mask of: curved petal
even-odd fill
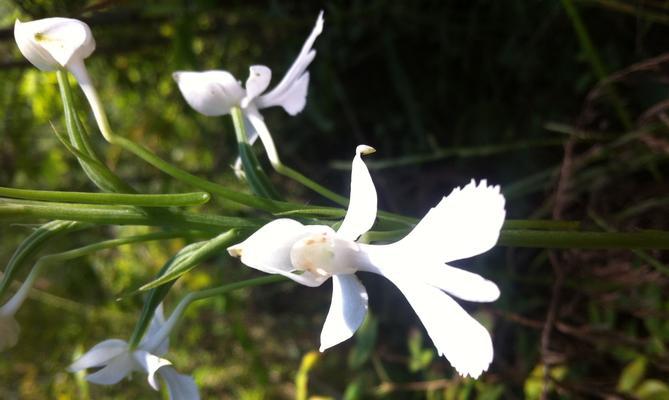
[[[419,254],[423,260],[445,262],[467,258],[483,253],[493,247],[497,242],[500,230],[505,218],[505,200],[498,186],[488,186],[484,179],[477,185],[473,180],[462,189],[456,188],[435,207],[431,209],[413,230],[403,239],[395,244],[403,247],[405,252]]]
[[[170,400],[200,400],[198,389],[193,378],[190,376],[177,373],[173,367],[169,366],[164,366],[158,370],[158,374],[161,375],[167,385]]]
[[[425,283],[399,275],[388,277],[402,292],[421,320],[437,349],[439,354],[445,356],[451,364],[461,375],[476,378],[487,369],[493,358],[493,349],[491,337],[485,328],[473,318],[458,304],[448,295],[437,288]]]
[[[167,336],[159,343],[155,345],[152,342],[153,337],[158,334],[161,329],[165,324],[165,320],[163,308],[163,304],[161,302],[156,309],[148,328],[138,347],[160,356],[167,353],[169,344],[169,336]],[[151,344],[151,348],[146,347]]]
[[[275,166],[280,164],[280,160],[272,137],[264,121],[264,119],[255,106],[251,105],[245,111],[245,117],[250,123],[253,129],[248,138],[249,143],[252,144],[259,136],[269,160]]]
[[[368,296],[365,288],[356,276],[352,275],[335,275],[332,277],[333,291],[332,302],[321,333],[321,343],[320,350],[321,352],[350,338],[360,326],[364,319],[367,312],[368,304]]]
[[[254,65],[249,68],[249,77],[248,77],[245,85],[246,93],[246,97],[242,100],[241,105],[244,108],[259,95],[266,90],[270,83],[272,74],[270,68],[262,65]]]
[[[95,41],[88,25],[80,20],[65,18],[47,18],[24,23],[16,19],[14,29],[15,39],[21,52],[33,65],[42,70],[49,71],[68,66],[71,60],[77,59],[82,60],[88,57],[95,50]]]
[[[321,11],[318,16],[315,26],[307,39],[303,45],[301,50],[294,62],[276,87],[266,94],[257,99],[257,104],[259,108],[264,108],[278,105],[283,107],[289,114],[294,115],[300,112],[304,107],[306,100],[306,94],[308,83],[308,76],[304,79],[305,72],[308,67],[316,55],[316,51],[311,48],[323,29],[323,12]]]
[[[12,315],[0,315],[0,351],[10,348],[15,346],[18,341],[19,336],[20,332],[20,326]]]
[[[118,339],[108,339],[97,344],[68,367],[68,371],[75,372],[89,368],[98,367],[108,364],[108,362],[128,350],[128,345],[125,341]]]
[[[124,353],[111,360],[105,367],[94,373],[86,376],[86,380],[92,383],[103,385],[112,385],[117,383],[137,368],[134,362],[128,353]]]
[[[479,275],[471,272],[447,265],[422,265],[416,269],[421,272],[414,270],[414,273],[420,274],[421,280],[445,291],[463,300],[477,302],[491,302],[496,301],[499,297],[500,293],[499,289],[495,283],[486,279]]]
[[[290,251],[293,244],[301,238],[319,229],[331,229],[324,226],[305,226],[295,220],[283,218],[275,220],[263,226],[241,243],[231,246],[227,250],[232,257],[241,257],[241,262],[250,267],[266,273],[283,275],[297,282],[307,286],[319,286],[330,276],[322,276],[308,272],[300,274],[292,273],[294,269],[291,262]]]
[[[356,149],[356,154],[352,163],[351,186],[350,200],[346,215],[337,233],[341,237],[346,239],[355,241],[358,237],[369,230],[373,225],[376,217],[377,207],[377,196],[373,181],[365,164],[362,160],[361,155],[367,155],[375,151],[372,147],[364,145],[359,145]]]
[[[171,366],[171,362],[165,359],[156,356],[146,351],[141,350],[137,350],[132,353],[135,360],[136,360],[143,370],[144,370],[148,373],[147,379],[149,383],[154,390],[159,390],[159,385],[156,378],[156,374],[160,368],[167,366]]]
[[[246,93],[238,81],[227,71],[214,70],[202,72],[187,72],[181,71],[173,73],[173,78],[176,82],[184,98],[191,107],[202,114],[209,116],[218,116],[228,114],[233,106],[239,106]]]

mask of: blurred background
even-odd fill
[[[98,47],[87,63],[116,133],[133,139],[194,174],[246,191],[230,170],[237,151],[230,119],[200,116],[185,103],[170,75],[177,70],[225,69],[245,81],[250,64],[263,64],[272,68],[275,84],[291,64],[313,26],[320,8],[325,11],[325,30],[316,42],[307,108],[294,118],[275,108],[263,112],[284,162],[341,194],[348,195],[350,159],[357,144],[373,145],[378,152],[367,160],[384,210],[420,217],[454,187],[480,177],[503,187],[509,218],[554,218],[579,221],[588,228],[607,230],[669,229],[669,2],[659,0],[467,1],[228,1],[0,0],[0,186],[87,191],[95,190],[51,130],[65,128],[55,74],[39,72],[22,58],[13,40],[13,22],[55,16],[79,17],[91,25]],[[519,249],[498,247],[484,255],[457,264],[497,282],[503,294],[494,304],[463,304],[492,332],[496,354],[490,370],[478,380],[460,379],[445,359],[439,357],[414,312],[394,286],[379,276],[360,274],[370,296],[370,317],[354,338],[322,354],[317,353],[320,330],[330,302],[330,283],[316,289],[286,283],[240,292],[192,306],[173,335],[169,357],[182,373],[193,374],[204,398],[407,399],[669,398],[669,258],[666,252]],[[17,318],[23,329],[18,346],[0,355],[0,399],[86,399],[160,398],[141,376],[111,387],[92,386],[64,369],[81,352],[108,337],[128,338],[139,313],[143,299],[118,295],[147,281],[185,242],[169,241],[123,247],[54,267],[43,274]],[[150,194],[190,190],[101,139],[78,89],[82,113],[109,165],[131,184]],[[221,254],[179,280],[165,302],[168,311],[186,292],[257,275]],[[142,229],[110,227],[54,240],[44,252],[55,252]],[[32,227],[0,225],[0,263],[5,264]],[[272,179],[289,199],[312,204],[330,204],[297,184],[271,172]],[[239,212],[233,204],[214,202],[202,208],[232,216]]]

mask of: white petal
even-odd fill
[[[169,366],[164,366],[158,370],[158,374],[161,375],[168,387],[169,398],[172,400],[196,400],[200,399],[198,389],[193,378],[190,376],[177,373],[173,367]]]
[[[19,325],[13,316],[14,315],[0,315],[0,351],[10,348],[15,346],[18,341],[20,330]]]
[[[431,209],[413,230],[397,244],[424,260],[446,262],[467,258],[483,253],[493,247],[497,242],[500,230],[505,218],[504,197],[500,194],[498,186],[487,186],[486,181],[482,180],[479,186],[473,181],[462,189],[456,188],[435,207]]]
[[[82,60],[88,57],[95,49],[95,42],[89,27],[83,22],[75,19],[63,18],[47,18],[24,23],[16,20],[14,29],[15,39],[21,52],[33,65],[42,70],[49,71],[68,66],[72,59]]]
[[[437,265],[424,264],[417,265],[413,272],[420,275],[421,280],[445,291],[463,300],[478,302],[491,302],[499,299],[500,291],[496,284],[488,280],[477,274],[447,265]]]
[[[148,328],[138,347],[157,355],[160,356],[164,354],[168,351],[169,341],[169,336],[167,336],[159,344],[153,345],[151,342],[151,349],[146,346],[152,341],[153,337],[159,332],[165,323],[165,320],[163,308],[163,304],[161,302],[156,309]]]
[[[68,367],[68,371],[75,372],[89,368],[98,367],[105,365],[113,359],[128,350],[128,345],[125,341],[118,339],[108,339],[97,344]]]
[[[249,77],[248,77],[245,85],[246,93],[246,97],[242,100],[241,105],[244,108],[259,95],[266,90],[271,80],[271,69],[262,65],[254,65],[249,68]]]
[[[160,368],[171,365],[171,362],[165,359],[156,356],[146,351],[140,350],[135,350],[133,353],[133,357],[141,367],[148,374],[147,379],[149,383],[154,390],[159,390],[159,385],[156,378],[156,374]]]
[[[277,219],[263,226],[244,241],[228,248],[229,254],[234,257],[241,257],[241,262],[248,266],[270,274],[280,274],[306,286],[319,286],[329,278],[307,272],[300,274],[293,273],[293,268],[290,257],[290,251],[293,244],[300,239],[318,229],[329,228],[317,226],[304,226],[300,222],[290,219]]]
[[[112,359],[105,367],[94,373],[86,376],[86,380],[92,383],[103,385],[112,385],[117,383],[129,374],[136,369],[136,365],[128,353],[124,353]]]
[[[372,147],[364,145],[359,145],[356,149],[356,154],[352,162],[351,189],[349,206],[345,217],[337,233],[341,237],[351,240],[355,240],[361,235],[369,230],[373,225],[376,217],[377,207],[377,196],[375,188],[369,172],[365,164],[361,159],[361,155],[371,154],[375,151]]]
[[[281,105],[289,114],[294,115],[302,110],[306,101],[306,94],[308,83],[308,76],[304,78],[305,72],[309,65],[313,60],[316,54],[312,47],[316,39],[323,30],[323,12],[321,11],[318,17],[315,25],[311,33],[305,42],[298,56],[277,86],[265,95],[258,98],[257,103],[259,108]]]
[[[250,123],[256,136],[251,135],[248,139],[251,145],[257,137],[260,137],[262,143],[269,160],[274,165],[280,164],[280,160],[272,137],[266,125],[262,116],[254,105],[250,105],[245,111],[245,117]]]
[[[493,358],[493,350],[491,337],[485,328],[473,318],[447,294],[429,284],[417,281],[406,276],[397,275],[393,276],[387,276],[402,292],[421,320],[437,349],[439,354],[445,356],[456,370],[462,375],[476,378],[487,369]]]
[[[218,116],[228,114],[233,106],[239,106],[246,93],[238,81],[228,71],[213,70],[202,72],[175,72],[172,77],[177,83],[182,95],[190,106],[197,111],[208,116]]]
[[[365,318],[368,306],[368,296],[365,288],[356,276],[352,275],[335,275],[332,277],[333,293],[331,305],[321,333],[321,343],[320,350],[321,352],[346,340],[353,335]]]

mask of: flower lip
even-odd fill
[[[50,71],[62,68],[68,68],[71,64],[80,62],[92,54],[96,46],[94,38],[88,25],[80,20],[56,17],[36,20],[24,23],[16,19],[14,29],[15,40],[22,54],[34,65],[41,70]]]

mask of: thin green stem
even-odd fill
[[[71,203],[43,202],[26,200],[4,199],[0,198],[0,220],[16,222],[36,222],[46,219],[54,219],[86,222],[99,224],[161,226],[205,231],[218,233],[225,229],[233,228],[252,229],[257,228],[262,221],[246,218],[231,217],[209,214],[186,212],[174,213],[168,212],[152,214],[143,209],[131,206],[112,205],[98,205]]]
[[[282,275],[270,275],[228,284],[213,288],[190,293],[183,297],[173,311],[168,319],[156,334],[148,339],[145,347],[149,349],[156,347],[167,338],[176,324],[181,318],[187,307],[194,302],[229,293],[241,289],[286,281],[290,280]]]
[[[74,192],[34,190],[0,187],[0,196],[11,198],[41,201],[51,201],[58,202],[109,205],[126,205],[152,207],[193,206],[206,203],[210,198],[209,194],[205,192],[197,192],[177,194],[130,194],[108,193]]]
[[[556,248],[608,249],[669,249],[669,232],[663,231],[643,231],[630,233],[600,232],[556,231],[512,230],[505,230],[500,233],[499,245],[511,247]]]
[[[14,315],[25,300],[34,282],[45,267],[77,258],[105,249],[112,248],[134,243],[177,238],[185,236],[188,232],[171,231],[173,232],[157,232],[146,234],[113,239],[104,241],[59,253],[51,254],[40,258],[34,265],[29,274],[23,282],[18,290],[0,309],[0,315]]]

